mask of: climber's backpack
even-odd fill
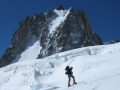
[[[69,72],[69,66],[66,66],[65,71],[66,76]]]

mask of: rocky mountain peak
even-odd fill
[[[55,9],[58,10],[64,10],[63,6],[61,5],[57,5]]]
[[[37,58],[44,58],[46,57],[57,53],[66,51],[78,48],[89,46],[99,45],[103,44],[101,39],[100,38],[97,34],[93,32],[90,26],[89,20],[88,20],[86,15],[84,11],[80,11],[73,8],[67,9],[66,10],[60,5],[58,5],[55,10],[49,10],[45,13],[36,14],[32,17],[27,16],[24,20],[20,21],[18,29],[15,32],[12,37],[11,42],[10,48],[8,48],[2,56],[0,60],[0,68],[9,64],[19,56],[22,52],[28,48],[28,44],[32,39],[33,37],[37,38],[36,41],[39,40],[41,48]],[[19,59],[21,57],[17,58]]]

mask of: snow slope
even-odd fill
[[[54,13],[54,15],[51,21],[52,21],[49,26],[50,34],[54,32],[56,30],[57,26],[59,26],[66,18],[69,13],[69,11],[71,8],[67,10],[56,10],[55,8]]]
[[[37,38],[38,37],[33,36],[30,42],[29,41],[26,47],[26,50],[24,52],[17,56],[18,57],[14,60],[13,61],[12,63],[19,62],[17,61],[31,60],[36,59],[37,56],[40,51],[41,47],[40,48],[40,44]]]
[[[20,59],[17,62],[2,68],[0,68],[0,90],[120,90],[120,84],[119,86],[120,80],[120,43],[113,44],[109,45],[103,45],[87,47],[77,49],[68,51],[61,53],[56,54],[43,59],[34,59],[34,58],[38,52],[38,47],[40,48],[37,40],[33,45],[28,47],[21,55]],[[72,66],[73,66],[73,73],[78,84],[68,88],[67,85],[68,81],[68,77],[64,73],[64,69],[67,65]],[[73,83],[71,78],[71,84]],[[26,57],[31,56],[28,58]],[[34,53],[34,54],[31,53],[35,52]]]

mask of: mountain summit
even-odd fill
[[[90,24],[84,11],[77,10],[73,8],[65,9],[61,6],[63,5],[59,5],[53,10],[49,10],[45,13],[35,14],[33,17],[27,16],[24,20],[20,21],[18,29],[15,32],[12,37],[11,41],[10,48],[8,48],[2,56],[0,60],[0,67],[6,66],[7,65],[11,63],[15,60],[17,60],[16,61],[20,59],[20,54],[26,50],[30,46],[32,46],[35,42],[39,40],[40,50],[36,55],[36,58],[44,58],[51,55],[62,52],[78,48],[89,46],[99,45],[103,44],[101,39],[100,38],[96,33],[91,30]]]

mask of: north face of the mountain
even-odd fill
[[[0,68],[9,64],[14,60],[15,60],[17,56],[21,54],[26,48],[28,44],[32,39],[34,37],[37,39],[35,40],[39,40],[40,44],[40,45],[42,48],[39,53],[37,58],[43,58],[52,55],[56,53],[62,52],[73,49],[84,47],[88,46],[99,45],[103,44],[102,41],[98,35],[91,30],[90,24],[88,20],[84,11],[76,10],[72,8],[68,9],[69,10],[64,9],[61,5],[59,5],[54,9],[56,10],[49,10],[45,13],[36,14],[32,17],[27,16],[24,20],[20,21],[18,29],[15,32],[12,37],[11,41],[10,48],[8,48],[2,56],[0,60]]]
[[[50,33],[50,29],[48,28],[44,28],[40,36],[40,41],[42,48],[39,55],[39,58],[47,57],[47,56],[57,53],[62,52],[73,49],[89,46],[97,45],[101,45],[102,43],[102,41],[98,35],[94,33],[91,29],[90,24],[88,20],[84,11],[74,10],[76,9],[71,8],[68,10],[54,11],[54,15],[55,13],[60,13],[63,15],[61,16],[55,17],[55,19],[60,18],[58,17],[63,18],[65,17],[65,19],[62,19],[59,25],[55,28],[54,32]],[[53,24],[51,23],[52,24],[51,27],[55,25],[54,24],[57,24],[55,23]],[[49,33],[45,32],[48,31],[49,31]],[[53,14],[53,16],[51,18],[54,16]]]

